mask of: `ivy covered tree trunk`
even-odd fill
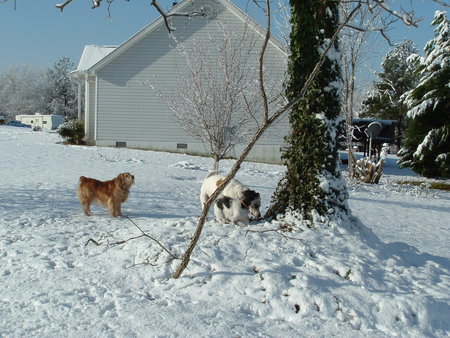
[[[274,217],[278,214],[283,214],[288,210],[300,211],[306,219],[314,220],[314,215],[329,216],[347,211],[347,193],[344,181],[338,169],[337,132],[340,125],[341,100],[339,95],[342,84],[339,62],[340,58],[338,41],[335,41],[333,46],[328,52],[322,67],[309,89],[305,98],[292,108],[290,115],[291,132],[286,138],[286,148],[282,157],[287,169],[285,176],[279,183],[272,199],[272,204],[267,213],[266,217]],[[291,0],[291,54],[288,66],[289,79],[286,85],[286,95],[290,100],[299,92],[337,29],[339,17],[338,10],[339,1]]]

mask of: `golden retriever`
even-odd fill
[[[121,216],[121,204],[127,200],[131,187],[134,183],[134,175],[127,172],[119,174],[115,179],[104,181],[100,181],[96,179],[81,176],[79,180],[78,195],[83,210],[86,215],[92,215],[90,208],[91,204],[95,202],[104,206],[107,207],[111,216],[116,217]]]

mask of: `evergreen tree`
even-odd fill
[[[379,79],[373,83],[374,91],[368,95],[367,99],[363,101],[363,110],[360,117],[367,117],[381,119],[396,120],[396,144],[400,148],[406,127],[406,115],[407,109],[400,97],[406,92],[414,88],[418,81],[418,77],[411,67],[410,63],[407,62],[408,57],[418,52],[416,46],[409,39],[395,45],[393,50],[389,51],[383,60],[382,65],[382,71],[376,73]]]
[[[337,168],[338,158],[336,135],[339,124],[341,108],[339,94],[342,84],[339,62],[340,55],[338,42],[336,41],[328,52],[324,62],[303,100],[292,108],[289,116],[291,128],[290,134],[286,138],[287,145],[282,157],[287,169],[285,176],[279,183],[272,200],[272,204],[266,215],[272,217],[290,210],[300,211],[306,218],[313,220],[313,216],[317,213],[322,217],[339,211],[346,211],[347,192],[342,178]],[[290,99],[296,96],[313,70],[327,44],[336,31],[339,17],[338,10],[338,1],[328,0],[321,1],[307,0],[302,1],[290,0],[292,29],[290,36],[290,45],[291,53],[288,66],[289,81],[286,85],[286,95]]]
[[[421,175],[428,177],[441,177],[450,178],[450,45],[449,36],[450,26],[445,12],[436,11],[432,25],[437,26],[434,39],[430,40],[425,47],[425,58],[415,55],[410,58],[410,62],[414,64],[417,72],[421,77],[418,86],[407,93],[404,99],[408,109],[408,116],[411,120],[408,127],[405,145],[399,153],[400,158],[399,162],[403,168],[408,166]]]

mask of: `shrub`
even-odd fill
[[[79,145],[84,144],[84,122],[78,119],[74,119],[66,122],[60,127],[59,131],[59,135],[65,139],[68,144],[74,144]]]

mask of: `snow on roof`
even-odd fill
[[[117,48],[117,46],[108,46],[90,45],[86,45],[83,52],[76,70],[73,72],[79,72],[88,70],[90,68],[106,56]]]

